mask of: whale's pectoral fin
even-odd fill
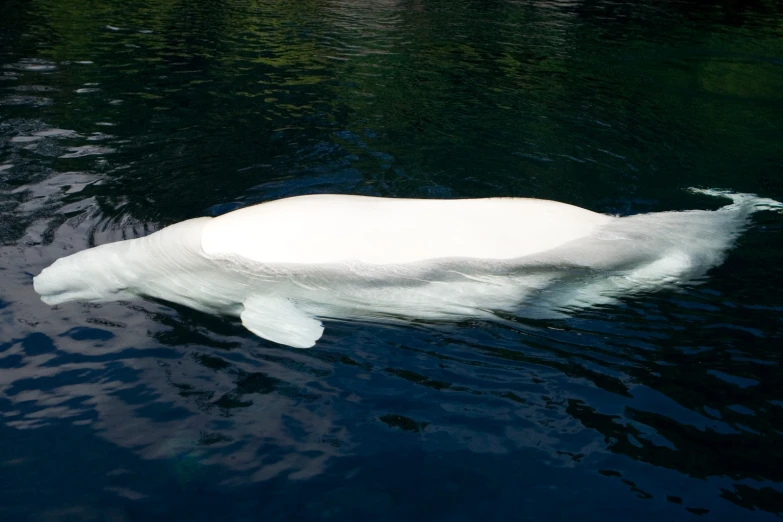
[[[279,297],[253,296],[243,302],[244,310],[240,315],[242,323],[248,330],[265,339],[281,344],[297,348],[311,348],[322,335],[324,329],[322,323],[313,317],[306,314],[293,303],[287,299]]]

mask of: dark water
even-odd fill
[[[625,300],[621,305],[587,310],[568,320],[397,326],[333,323],[313,350],[285,349],[254,337],[236,321],[152,301],[48,308],[34,294],[30,278],[56,258],[92,245],[148,233],[168,224],[285,196],[324,192],[413,197],[525,196],[561,200],[602,212],[626,214],[688,208],[715,208],[720,202],[680,190],[690,185],[725,188],[783,200],[783,7],[776,1],[410,1],[4,0],[0,10],[0,521],[323,521],[776,520],[783,514],[783,248],[783,215],[760,213],[723,266],[712,271],[707,284]]]

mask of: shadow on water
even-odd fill
[[[678,190],[687,185],[726,187],[782,200],[780,152],[781,12],[775,2],[576,2],[312,1],[300,3],[242,1],[66,2],[35,0],[0,6],[0,246],[0,517],[4,520],[367,520],[562,520],[678,520],[698,515],[713,520],[771,520],[783,515],[781,435],[781,217],[759,214],[727,261],[700,285],[589,310],[562,321],[536,321],[507,317],[499,323],[380,325],[331,323],[317,349],[285,350],[249,335],[237,322],[154,301],[48,307],[37,301],[30,278],[56,258],[92,245],[144,235],[183,218],[222,213],[257,202],[304,193],[333,192],[406,197],[531,196],[561,200],[604,212],[624,214],[715,205]]]

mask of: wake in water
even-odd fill
[[[323,333],[322,318],[382,321],[494,318],[493,312],[504,311],[531,317],[560,317],[580,308],[613,302],[617,297],[652,291],[697,280],[722,262],[754,211],[783,209],[780,202],[747,194],[691,189],[695,192],[732,199],[732,203],[715,211],[694,210],[611,217],[557,202],[510,198],[471,200],[413,200],[324,195],[289,198],[238,210],[217,218],[199,218],[173,225],[149,236],[96,247],[59,260],[34,279],[34,287],[45,302],[52,305],[77,300],[104,301],[149,296],[180,303],[205,312],[238,315],[247,328],[261,337],[293,347],[312,347]]]

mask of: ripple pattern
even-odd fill
[[[101,243],[144,235],[185,218],[216,214],[279,197],[324,192],[406,197],[524,196],[561,200],[606,213],[629,214],[714,204],[678,190],[687,186],[715,186],[782,199],[779,114],[783,108],[783,17],[777,3],[681,2],[405,0],[209,1],[148,0],[104,2],[37,0],[0,7],[0,502],[1,520],[410,520],[688,520],[777,520],[783,513],[781,350],[783,335],[782,216],[760,214],[729,259],[700,285],[585,311],[568,320],[537,321],[505,316],[500,323],[466,322],[457,326],[333,324],[316,350],[281,349],[250,335],[235,321],[153,301],[45,307],[32,290],[32,277],[58,257]]]

